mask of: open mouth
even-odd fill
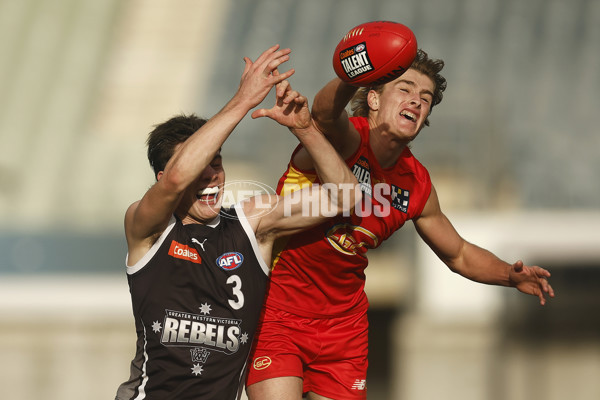
[[[215,187],[208,187],[201,190],[196,194],[196,198],[201,201],[205,203],[213,205],[217,203],[219,193],[219,189],[216,185]]]
[[[415,122],[417,121],[417,116],[413,113],[409,111],[405,110],[404,110],[399,114],[403,117],[410,121]]]

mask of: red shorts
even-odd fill
[[[319,319],[302,317],[283,311],[267,308],[263,309],[263,320],[257,331],[252,358],[252,363],[248,369],[247,386],[266,379],[289,376],[296,376],[303,379],[303,389],[305,393],[310,391],[323,396],[340,400],[349,400],[366,399],[366,379],[368,363],[368,323],[366,311],[342,317]]]

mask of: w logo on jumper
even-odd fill
[[[209,351],[203,348],[199,347],[195,347],[190,350],[191,352],[192,361],[195,362],[205,363],[210,353]]]

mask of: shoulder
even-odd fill
[[[127,209],[125,213],[124,220],[124,224],[125,232],[128,242],[132,241],[136,238],[134,224],[136,212],[141,201],[142,200],[138,200],[130,205]]]
[[[358,117],[349,117],[349,120],[356,129],[360,132],[365,131],[368,133],[370,129],[368,123],[368,119],[364,117],[360,117],[356,116]]]
[[[138,200],[131,204],[127,209],[125,213],[125,220],[131,219],[140,203],[141,200]]]
[[[399,160],[396,166],[397,173],[403,176],[411,176],[412,184],[410,197],[413,205],[411,208],[411,219],[419,216],[424,212],[426,205],[434,191],[430,175],[427,169],[412,153],[408,147],[403,151]]]
[[[403,151],[400,157],[400,162],[401,168],[409,170],[419,178],[426,181],[430,181],[430,176],[428,171],[426,167],[416,158],[407,146]]]
[[[360,145],[369,142],[370,128],[369,123],[367,118],[363,117],[350,117],[349,120],[355,131],[357,136],[360,140]]]
[[[254,196],[239,203],[234,207],[237,212],[237,219],[241,222],[247,223],[247,228],[251,229],[255,234],[260,231],[262,225],[261,224],[266,216],[270,215],[272,211],[276,206],[280,199],[280,196],[265,194],[264,195]]]

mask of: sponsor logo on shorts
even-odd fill
[[[262,356],[256,358],[253,363],[253,368],[257,370],[262,370],[267,368],[271,365],[272,361],[268,356]]]
[[[356,380],[352,386],[351,389],[354,390],[359,390],[361,391],[366,389],[366,380],[364,379],[356,379]]]
[[[173,257],[193,262],[194,263],[201,264],[201,258],[197,250],[193,248],[183,244],[177,242],[177,241],[173,240],[169,249],[168,254]]]
[[[227,252],[218,257],[216,261],[217,265],[221,268],[225,270],[232,270],[236,269],[241,266],[243,262],[243,258],[244,258],[242,254],[238,252]]]
[[[354,46],[342,50],[339,54],[340,62],[346,75],[351,79],[371,71],[374,69],[369,57],[365,41]]]

